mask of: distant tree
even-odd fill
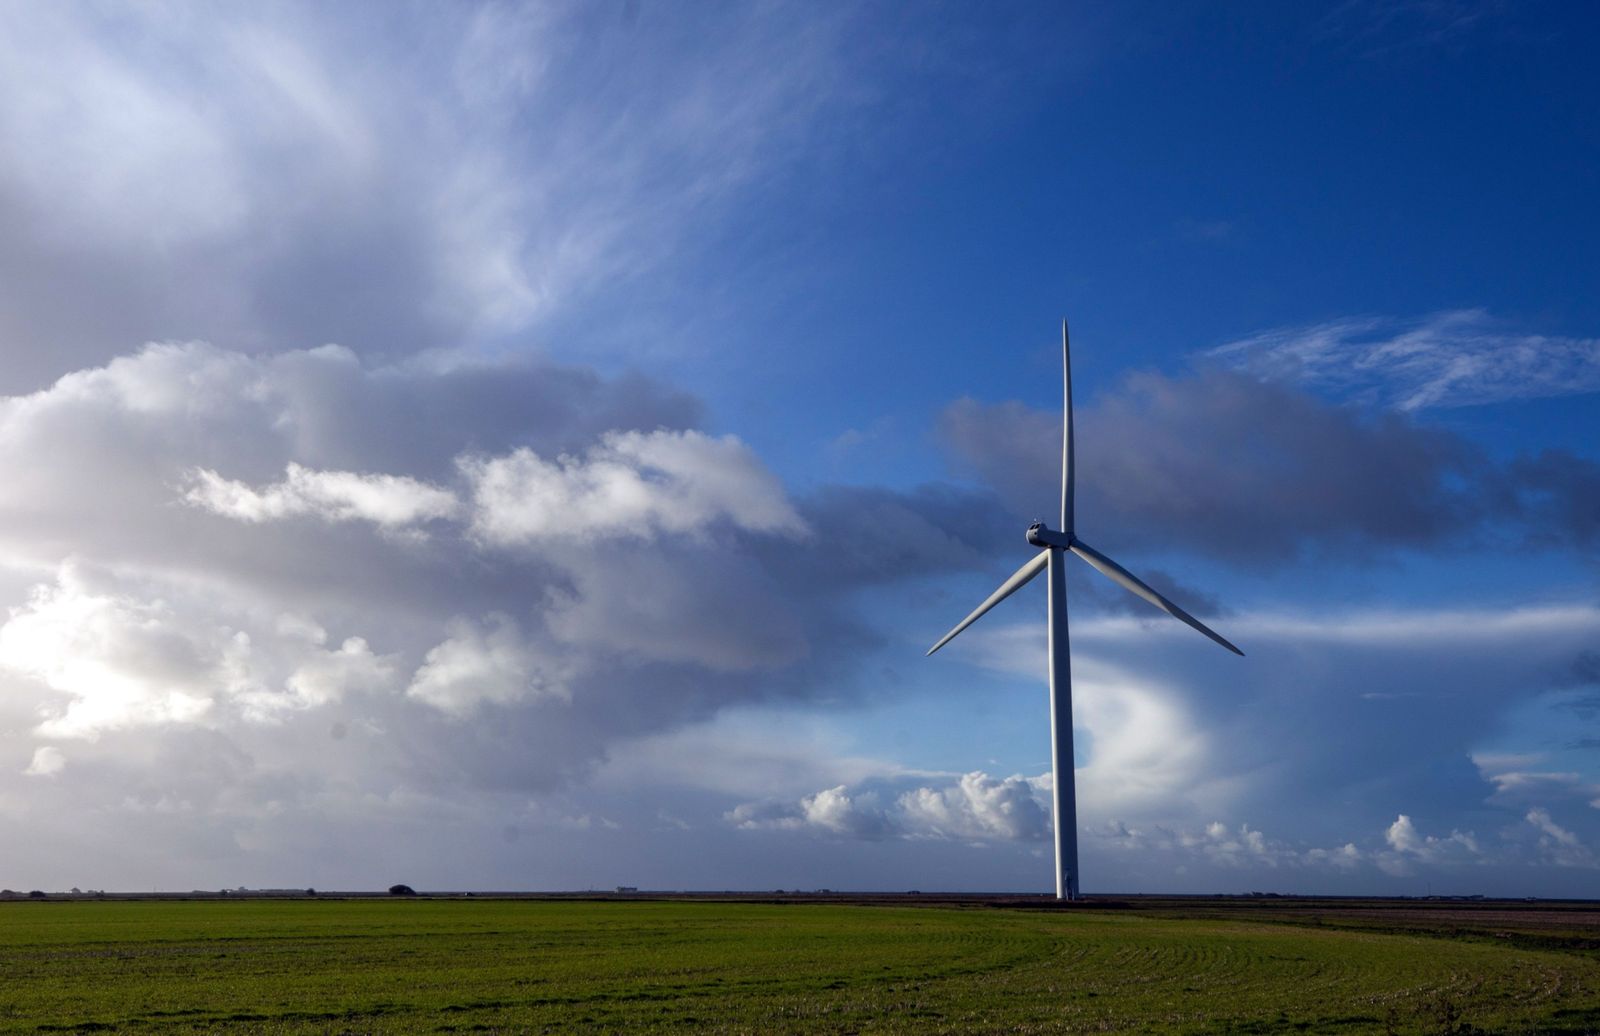
[[[82,895],[82,890],[78,887],[74,887],[69,891],[74,895]]]
[[[305,895],[309,897],[315,897],[317,894],[315,888],[307,888],[305,891]]]
[[[31,890],[28,894],[30,898],[41,899],[46,898],[46,893],[40,890]]]
[[[389,887],[388,892],[391,896],[412,896],[416,895],[415,891],[409,886],[404,884],[397,884]]]

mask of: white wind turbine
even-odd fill
[[[975,610],[928,650],[929,656],[1003,600],[1048,568],[1048,642],[1057,899],[1077,899],[1079,895],[1071,706],[1070,662],[1064,554],[1070,551],[1117,584],[1192,627],[1230,651],[1242,656],[1242,651],[1113,561],[1076,537],[1074,522],[1074,491],[1073,426],[1068,328],[1063,320],[1064,412],[1062,459],[1061,530],[1056,533],[1037,521],[1030,526],[1025,538],[1040,551],[1007,580]]]

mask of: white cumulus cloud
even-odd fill
[[[1415,863],[1444,864],[1468,862],[1482,856],[1483,851],[1476,836],[1471,832],[1452,831],[1448,836],[1425,835],[1419,832],[1409,814],[1399,814],[1385,832],[1385,840],[1391,851],[1380,855],[1377,862],[1380,868],[1391,874],[1402,875],[1411,873]]]
[[[385,528],[398,528],[455,515],[460,504],[452,492],[409,477],[339,471],[314,471],[291,461],[283,481],[256,489],[242,482],[227,479],[212,470],[198,468],[188,473],[183,496],[186,502],[224,516],[248,522],[260,522],[298,516],[311,516],[331,521],[364,520]]]
[[[473,533],[489,545],[510,546],[554,539],[612,537],[651,539],[659,533],[696,533],[722,520],[743,530],[795,536],[805,532],[805,525],[791,506],[781,486],[749,449],[734,436],[715,438],[697,431],[611,432],[581,456],[564,455],[548,461],[527,448],[499,458],[466,457],[459,463],[474,491]]]
[[[1049,800],[1050,776],[997,778],[977,771],[960,776],[954,783],[917,786],[898,793],[888,807],[879,806],[880,793],[874,789],[851,789],[842,784],[793,801],[771,800],[740,804],[724,815],[728,822],[745,829],[774,828],[874,840],[888,837],[969,842],[999,841],[1032,842],[1043,840],[1051,829]]]
[[[1000,780],[979,771],[961,775],[956,785],[944,787],[923,787],[904,793],[897,802],[906,830],[916,836],[973,840],[1040,841],[1046,839],[1052,827],[1049,798],[1051,787],[1049,775],[1030,778],[1015,775]]]
[[[451,623],[449,638],[430,649],[406,691],[409,696],[455,716],[468,714],[481,704],[510,704],[518,701],[544,698],[569,699],[570,692],[538,657],[509,616],[493,613],[481,624],[458,619]]]

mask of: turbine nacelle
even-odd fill
[[[1077,541],[1075,536],[1050,530],[1042,521],[1036,521],[1029,526],[1026,535],[1027,542],[1036,547],[1063,550],[1070,550]]]

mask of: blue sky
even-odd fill
[[[1600,378],[1593,14],[1571,5],[1428,2],[1309,5],[865,5],[47,6],[0,6],[0,474],[0,880],[13,887],[292,887],[1049,889],[1048,748],[1041,589],[1029,587],[931,661],[923,651],[1027,556],[1026,521],[1053,511],[1059,444],[1059,321],[1072,320],[1083,534],[1244,647],[1233,658],[1081,569],[1070,573],[1085,891],[1591,894],[1600,856],[1600,457],[1594,444]]]

